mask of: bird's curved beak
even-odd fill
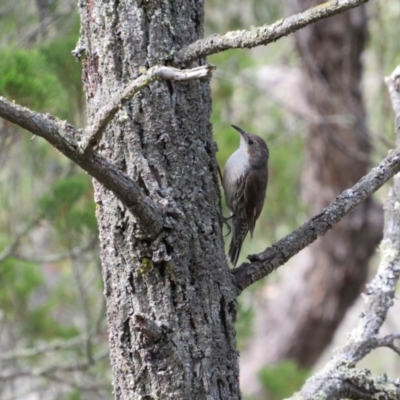
[[[233,125],[231,125],[233,128],[237,130],[240,134],[246,141],[247,142],[248,137],[248,133],[244,131],[244,130],[237,126]]]

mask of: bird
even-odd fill
[[[226,162],[222,179],[222,184],[225,194],[227,206],[231,212],[232,224],[232,237],[228,253],[229,258],[232,264],[236,266],[240,253],[243,242],[249,231],[252,239],[256,222],[259,217],[264,205],[268,181],[268,168],[269,150],[267,144],[260,136],[249,133],[237,126],[230,125],[240,133],[240,146],[229,158]]]

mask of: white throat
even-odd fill
[[[239,149],[235,151],[227,161],[225,167],[225,174],[227,179],[232,183],[236,181],[242,177],[247,171],[250,166],[249,161],[249,155],[247,151],[247,146],[244,140],[241,140],[241,143]]]

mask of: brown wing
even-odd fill
[[[256,170],[251,170],[246,177],[245,188],[245,199],[245,210],[247,218],[249,230],[252,238],[256,221],[260,215],[263,207],[265,198],[268,180],[268,171],[265,169],[260,169]]]

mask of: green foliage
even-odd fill
[[[80,119],[82,114],[85,109],[85,101],[81,76],[82,72],[81,65],[70,52],[75,48],[78,39],[79,25],[79,19],[75,16],[74,22],[66,35],[52,40],[43,45],[39,49],[40,53],[44,56],[47,65],[56,76],[63,89],[67,95],[68,105],[62,111],[60,116],[69,120]]]
[[[66,99],[65,94],[56,76],[51,70],[47,64],[44,56],[37,50],[29,50],[14,48],[0,48],[0,95],[16,101],[21,104],[32,108],[36,110],[43,110],[57,112]]]
[[[97,229],[97,222],[95,216],[95,206],[93,200],[93,195],[89,177],[83,174],[64,179],[55,182],[49,189],[47,193],[38,200],[38,208],[41,215],[52,222],[60,235],[60,239],[65,241],[65,245],[72,246],[78,244],[81,240],[80,234],[87,232],[95,233]]]
[[[63,35],[54,38],[38,47],[31,49],[27,49],[10,46],[0,47],[0,95],[38,111],[46,111],[71,121],[75,120],[82,121],[85,107],[85,102],[81,79],[81,64],[75,59],[71,53],[78,39],[79,25],[78,16],[74,14],[72,23],[69,24]]]
[[[40,287],[43,283],[43,276],[36,264],[30,262],[19,260],[12,258],[8,258],[0,264],[0,279],[1,283],[0,288],[0,307],[3,312],[12,315],[19,315],[19,317],[26,315],[29,305],[30,298],[34,291]]]
[[[60,400],[82,400],[81,391],[75,389],[62,396]]]
[[[265,367],[259,371],[259,378],[265,389],[269,393],[268,400],[279,400],[291,396],[296,391],[300,389],[310,374],[310,371],[299,367],[292,361],[288,360],[272,366]]]
[[[96,248],[97,226],[90,178],[81,172],[42,139],[30,140],[29,135],[16,133],[17,127],[3,122],[5,140],[2,144],[0,178],[0,252],[10,244],[17,233],[32,225],[32,229],[26,232],[8,258],[0,264],[0,315],[2,322],[3,352],[13,352],[24,348],[33,349],[91,332],[98,327],[92,347],[93,354],[105,347],[104,325],[100,320],[104,316],[101,277]],[[81,63],[77,62],[71,53],[78,39],[79,25],[76,9],[69,13],[66,2],[52,1],[45,32],[38,28],[37,2],[5,0],[1,7],[6,14],[0,25],[0,95],[39,112],[47,112],[67,120],[77,126],[84,125],[85,100],[81,80]],[[94,385],[100,381],[104,387],[108,381],[109,362],[105,359],[96,365],[96,371],[83,370],[78,374],[65,372],[66,381],[70,381],[72,386],[53,384],[44,377],[39,379],[32,378],[29,383],[33,396],[71,400],[86,398],[97,398],[98,394],[82,394],[81,388],[72,390],[75,380],[78,386],[81,374]],[[50,365],[74,365],[87,360],[87,347],[74,346],[55,350],[12,361],[14,370],[45,369]],[[4,382],[0,386],[0,398],[18,393],[18,388],[9,390]],[[32,262],[22,261],[31,258]]]
[[[63,323],[57,320],[56,315],[60,304],[55,303],[49,298],[44,305],[38,306],[31,310],[27,315],[22,328],[22,333],[25,337],[29,337],[44,340],[48,340],[54,338],[63,338],[67,339],[76,336],[79,332],[76,327],[68,323]]]
[[[40,268],[36,264],[13,258],[9,258],[0,264],[0,280],[2,284],[0,287],[0,308],[5,315],[8,321],[16,319],[20,320],[20,328],[22,333],[26,339],[31,339],[38,338],[46,340],[55,337],[63,337],[68,338],[77,334],[76,328],[68,323],[63,323],[55,318],[55,312],[61,305],[56,294],[52,297],[45,296],[46,291],[46,285],[45,280]],[[37,301],[38,293],[42,297],[42,301]]]

